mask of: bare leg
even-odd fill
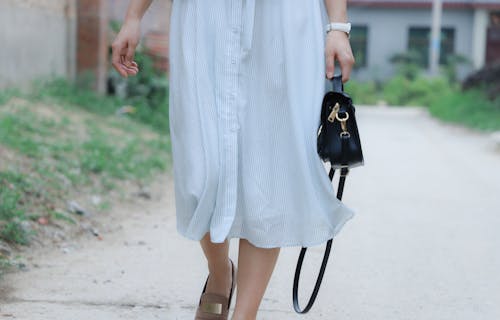
[[[230,292],[232,282],[231,265],[228,255],[229,249],[229,241],[226,239],[224,243],[215,243],[211,242],[209,233],[206,233],[200,242],[202,248],[207,259],[209,274],[209,279],[207,285],[206,292],[221,294],[228,297]]]
[[[232,320],[256,320],[258,309],[273,271],[280,251],[280,247],[274,248],[257,248],[245,239],[240,239],[239,244],[236,301],[235,309],[233,313]]]

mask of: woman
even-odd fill
[[[347,23],[346,0],[175,0],[172,4],[170,27],[169,119],[172,147],[177,225],[178,232],[187,238],[199,240],[208,263],[208,275],[196,311],[196,319],[226,319],[236,283],[238,288],[232,320],[256,319],[258,309],[275,265],[281,246],[316,246],[332,238],[355,213],[336,199],[331,183],[316,150],[316,137],[322,98],[325,90],[325,78],[333,78],[334,60],[338,60],[344,81],[348,80],[354,61],[346,31],[335,30],[325,33],[325,25],[329,22]],[[130,1],[125,21],[113,44],[113,65],[122,76],[136,75],[139,70],[134,60],[134,52],[140,36],[140,21],[152,0]],[[228,255],[229,238],[239,238],[238,273]]]

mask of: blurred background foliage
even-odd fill
[[[68,210],[68,202],[76,201],[89,212],[105,212],[116,199],[130,196],[125,185],[140,189],[171,166],[168,109],[168,76],[165,71],[157,68],[153,58],[141,42],[134,57],[141,69],[136,77],[121,78],[113,68],[109,66],[105,95],[95,91],[95,75],[88,73],[80,73],[74,82],[62,77],[35,79],[28,90],[12,87],[0,90],[0,233],[0,272],[14,263],[15,259],[5,255],[5,243],[12,246],[33,244],[34,240],[54,236],[46,230],[65,228],[83,228],[88,222],[89,216]],[[113,20],[110,24],[110,32],[118,32],[120,24]],[[112,50],[109,45],[108,51],[110,60]]]
[[[361,82],[352,79],[347,82],[345,88],[357,104],[400,106],[421,106],[429,109],[431,114],[445,121],[456,122],[480,130],[491,131],[500,130],[500,97],[498,93],[500,86],[498,75],[500,71],[498,64],[486,67],[472,74],[462,82],[456,79],[456,68],[461,64],[469,63],[465,57],[458,55],[451,55],[446,58],[446,63],[441,66],[441,72],[439,76],[433,77],[427,75],[422,65],[421,55],[414,51],[395,54],[389,60],[395,65],[396,71],[395,75],[386,81],[378,81],[374,80]]]
[[[140,71],[135,77],[122,78],[115,69],[110,66],[108,71],[107,86],[107,95],[100,95],[93,90],[94,76],[90,73],[79,75],[74,84],[63,78],[48,81],[44,79],[37,82],[32,94],[32,98],[49,100],[64,103],[69,103],[99,114],[108,115],[115,113],[121,105],[130,107],[125,114],[132,119],[149,125],[160,132],[167,133],[169,129],[168,124],[168,78],[164,71],[154,67],[153,59],[147,52],[142,42],[137,48],[134,59],[140,67]],[[112,32],[118,32],[121,25],[118,21],[111,21],[110,26]],[[111,46],[108,47],[109,60],[111,60]]]

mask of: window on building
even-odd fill
[[[417,62],[423,67],[429,67],[429,45],[431,34],[431,29],[428,27],[409,27],[408,46],[408,50],[415,52],[418,56],[419,61]],[[454,54],[454,50],[455,32],[454,28],[441,28],[441,42],[439,64],[446,64],[446,57],[449,55]]]
[[[500,61],[500,11],[490,12],[490,22],[487,30],[486,41],[486,55],[485,60],[486,64],[492,64]]]
[[[350,42],[354,57],[356,62],[355,63],[354,68],[362,68],[367,66],[367,38],[368,30],[367,26],[353,25],[350,32]]]
[[[497,12],[491,12],[490,15],[490,26],[493,27],[500,27],[500,11],[495,11]]]

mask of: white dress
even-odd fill
[[[170,24],[169,120],[172,149],[177,231],[188,239],[199,240],[209,231],[212,242],[222,243],[226,238],[244,238],[256,246],[264,248],[319,245],[336,235],[347,221],[353,217],[354,211],[336,198],[334,189],[322,161],[317,154],[316,141],[322,99],[325,92],[324,26],[328,20],[323,0],[173,0]]]

